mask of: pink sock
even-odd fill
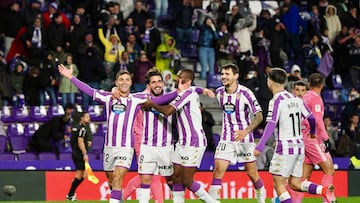
[[[321,184],[326,187],[332,185],[333,185],[333,176],[328,174],[324,174],[323,179],[322,177],[322,182]],[[336,200],[336,198],[333,192],[332,199],[332,200]],[[323,198],[323,202],[328,202],[324,199],[326,198]]]
[[[151,187],[151,193],[156,203],[163,203],[164,200],[163,191],[161,183],[161,176],[159,175],[154,175],[152,178],[151,184],[150,189]]]
[[[299,192],[292,189],[291,188],[288,184],[288,183],[285,184],[286,188],[290,195],[293,203],[301,203],[303,198],[303,192]]]
[[[136,191],[136,189],[140,187],[140,179],[139,175],[134,176],[132,179],[131,179],[123,190],[123,199],[126,200],[127,200],[127,199],[130,195]]]

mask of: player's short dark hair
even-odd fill
[[[151,77],[156,76],[160,76],[162,81],[163,81],[163,78],[161,72],[156,69],[155,70],[153,69],[151,70],[150,70],[146,73],[145,78],[145,84],[149,84],[150,82]]]
[[[275,82],[281,84],[285,84],[287,80],[287,74],[285,70],[281,68],[272,68],[270,72],[269,73],[269,79],[270,79]]]
[[[293,84],[293,88],[295,88],[295,86],[305,86],[307,90],[308,88],[308,86],[305,81],[301,80],[297,80],[299,81],[295,81]]]
[[[189,80],[194,81],[195,77],[194,71],[193,71],[189,69],[181,69],[180,71],[181,73],[185,73],[184,77],[185,76],[183,79],[185,80]]]
[[[319,87],[324,84],[325,81],[324,76],[319,73],[314,73],[310,75],[309,78],[310,87]]]
[[[81,111],[83,112],[79,112],[79,118],[83,118],[83,117],[90,112],[86,111]]]
[[[130,76],[131,76],[130,72],[126,70],[121,70],[119,71],[118,71],[116,75],[116,79],[118,79],[121,75],[128,74]]]
[[[76,106],[72,103],[66,103],[65,108],[66,109],[74,109],[75,107]]]
[[[226,70],[230,69],[232,70],[234,74],[239,74],[239,69],[237,65],[232,63],[230,63],[223,65],[221,68],[221,70],[225,69]]]

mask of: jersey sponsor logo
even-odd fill
[[[241,152],[237,154],[237,157],[249,157],[253,155],[250,153],[245,153]]]
[[[118,160],[116,159],[126,161],[127,159],[127,157],[119,156],[115,157],[115,160]]]
[[[113,104],[111,108],[114,113],[117,114],[124,113],[126,110],[126,106],[123,104]]]
[[[223,109],[224,113],[229,114],[231,114],[235,112],[235,105],[231,103],[228,102],[223,105]]]
[[[181,96],[179,94],[175,99],[175,101],[179,101],[181,98]]]

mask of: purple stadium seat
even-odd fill
[[[0,153],[5,153],[3,152],[7,151],[7,137],[2,135],[0,135]]]
[[[216,75],[209,75],[207,81],[207,87],[209,88],[213,88],[215,89],[221,86],[222,86],[222,82],[221,77],[219,74],[214,74]]]
[[[27,146],[29,142],[29,141],[28,137],[22,136],[9,136],[9,139],[11,147],[13,153],[17,154],[26,152]]]
[[[24,106],[20,107],[13,107],[13,117],[16,121],[21,122],[27,122],[31,121],[31,119],[28,107]]]
[[[15,160],[15,154],[11,153],[0,153],[0,160],[5,161],[11,161]]]
[[[87,110],[90,116],[92,122],[93,121],[106,121],[106,115],[104,110],[103,109],[103,105],[90,105]]]
[[[12,110],[13,109],[9,106],[3,106],[1,112],[1,121],[3,121],[5,123],[10,123],[15,121],[13,117]]]
[[[43,153],[39,153],[38,156],[39,160],[57,160],[57,155],[53,153],[49,152],[41,152]]]
[[[105,123],[103,124],[98,124],[97,134],[96,132],[96,134],[100,136],[105,136],[107,132],[107,128],[108,128],[106,124]]]
[[[99,159],[99,154],[97,153],[89,152],[88,155],[89,160],[95,160]]]
[[[20,123],[13,123],[9,125],[8,124],[7,133],[9,137],[14,136],[23,136],[25,132],[25,129],[24,124]]]
[[[59,153],[59,160],[72,160],[72,153],[66,152],[61,152],[63,153]]]
[[[21,154],[17,154],[17,155],[19,161],[30,160],[38,160],[38,158],[36,154],[34,153],[19,153]]]
[[[339,96],[340,98],[340,91],[338,90],[332,90],[326,89],[322,91],[322,96],[325,104],[340,104],[341,102]]]
[[[49,116],[47,110],[45,106],[31,106],[30,109],[30,115],[33,120],[33,121],[40,122],[45,122],[49,120]]]
[[[26,125],[25,123],[24,131],[24,135],[27,136],[32,136],[39,127],[39,124],[37,123],[27,123]]]
[[[49,118],[51,118],[55,116],[61,116],[65,114],[64,109],[61,105],[56,105],[58,106],[50,106],[48,110]]]

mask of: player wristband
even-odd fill
[[[86,152],[84,155],[83,153],[83,156],[87,156]]]

